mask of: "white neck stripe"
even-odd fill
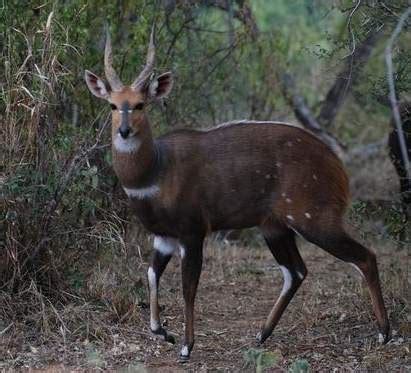
[[[149,198],[153,197],[160,192],[160,188],[156,185],[151,185],[151,186],[143,188],[130,188],[122,187],[129,198],[136,198],[140,199]]]

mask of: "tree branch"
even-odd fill
[[[405,23],[407,18],[411,15],[411,7],[408,7],[402,15],[399,20],[397,25],[394,30],[387,44],[385,52],[385,56],[387,68],[387,78],[389,89],[389,97],[393,113],[393,117],[397,133],[402,156],[406,174],[408,179],[411,180],[411,175],[410,162],[409,158],[404,134],[395,89],[395,84],[393,75],[392,52],[392,48],[395,41],[402,29]]]
[[[382,30],[377,31],[379,32],[370,33],[364,41],[360,45],[356,47],[353,53],[348,56],[346,64],[338,75],[334,83],[329,90],[321,107],[321,111],[317,118],[319,125],[329,128],[333,122],[344,101],[351,89],[353,85],[355,85],[362,69],[366,63],[370,56],[373,48],[382,35]]]
[[[297,93],[294,80],[290,74],[284,73],[282,77],[282,84],[284,95],[294,111],[295,116],[302,124],[306,128],[315,134],[331,147],[332,150],[341,158],[342,158],[345,152],[344,146],[333,136],[325,131],[320,125],[305,102],[304,98]]]
[[[205,0],[199,1],[192,0],[188,1],[193,5],[197,5],[199,3],[204,6],[216,8],[225,12],[230,12],[233,18],[235,18],[241,22],[245,26],[249,29],[251,37],[254,41],[258,37],[259,33],[259,29],[257,24],[255,20],[251,9],[244,1],[240,0],[235,0],[239,8],[239,10],[233,8],[232,0]]]

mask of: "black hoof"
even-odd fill
[[[378,338],[379,343],[386,344],[392,339],[392,337],[390,333],[389,332],[385,334],[379,333]]]
[[[167,333],[165,337],[165,341],[169,343],[174,345],[176,342],[175,337],[172,335],[168,333]]]
[[[176,342],[174,336],[168,333],[167,332],[163,327],[160,327],[156,330],[151,330],[154,335],[161,337],[165,341],[172,344],[176,344],[174,343]]]
[[[270,333],[267,333],[263,331],[260,331],[256,336],[256,341],[258,345],[259,345],[263,344],[268,337],[269,337]]]
[[[180,353],[179,359],[178,357],[178,362],[182,364],[189,362],[190,358],[190,356],[182,355]]]

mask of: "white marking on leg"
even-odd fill
[[[296,272],[297,274],[300,279],[303,280],[305,277],[303,274],[297,271]]]
[[[288,228],[292,230],[295,234],[301,238],[303,238],[305,240],[307,239],[298,231],[292,227],[288,225],[287,226]]]
[[[180,245],[177,239],[170,237],[155,236],[154,241],[154,249],[158,251],[164,255],[173,255]]]
[[[151,198],[155,196],[155,195],[159,193],[160,189],[157,185],[153,185],[148,187],[142,188],[130,188],[122,187],[129,198],[139,198],[137,199]]]
[[[284,266],[280,265],[280,268],[282,272],[284,281],[282,289],[280,295],[280,297],[283,296],[291,289],[292,285],[292,275],[288,268]]]
[[[130,137],[126,139],[122,138],[120,134],[117,134],[114,139],[113,142],[114,149],[121,153],[131,153],[136,152],[139,148],[141,144],[141,141],[134,136]]]
[[[184,246],[180,245],[180,256],[182,260],[184,258],[186,254],[186,250],[185,250]]]
[[[180,356],[188,357],[189,355],[189,351],[188,347],[189,346],[183,345],[180,353],[182,355]]]
[[[152,267],[149,267],[147,272],[148,276],[149,287],[150,293],[150,328],[154,331],[159,329],[160,327],[160,323],[158,319],[156,319],[155,311],[154,307],[155,308],[157,304],[157,282],[156,275]]]
[[[365,277],[361,269],[356,265],[352,263],[347,263],[349,264],[354,268],[355,268],[357,272],[359,272],[362,278],[366,278]]]

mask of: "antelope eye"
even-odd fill
[[[144,104],[145,103],[141,102],[139,103],[134,106],[134,110],[142,110],[144,108]]]
[[[116,105],[112,104],[110,104],[111,109],[113,110],[117,110],[117,109]]]

